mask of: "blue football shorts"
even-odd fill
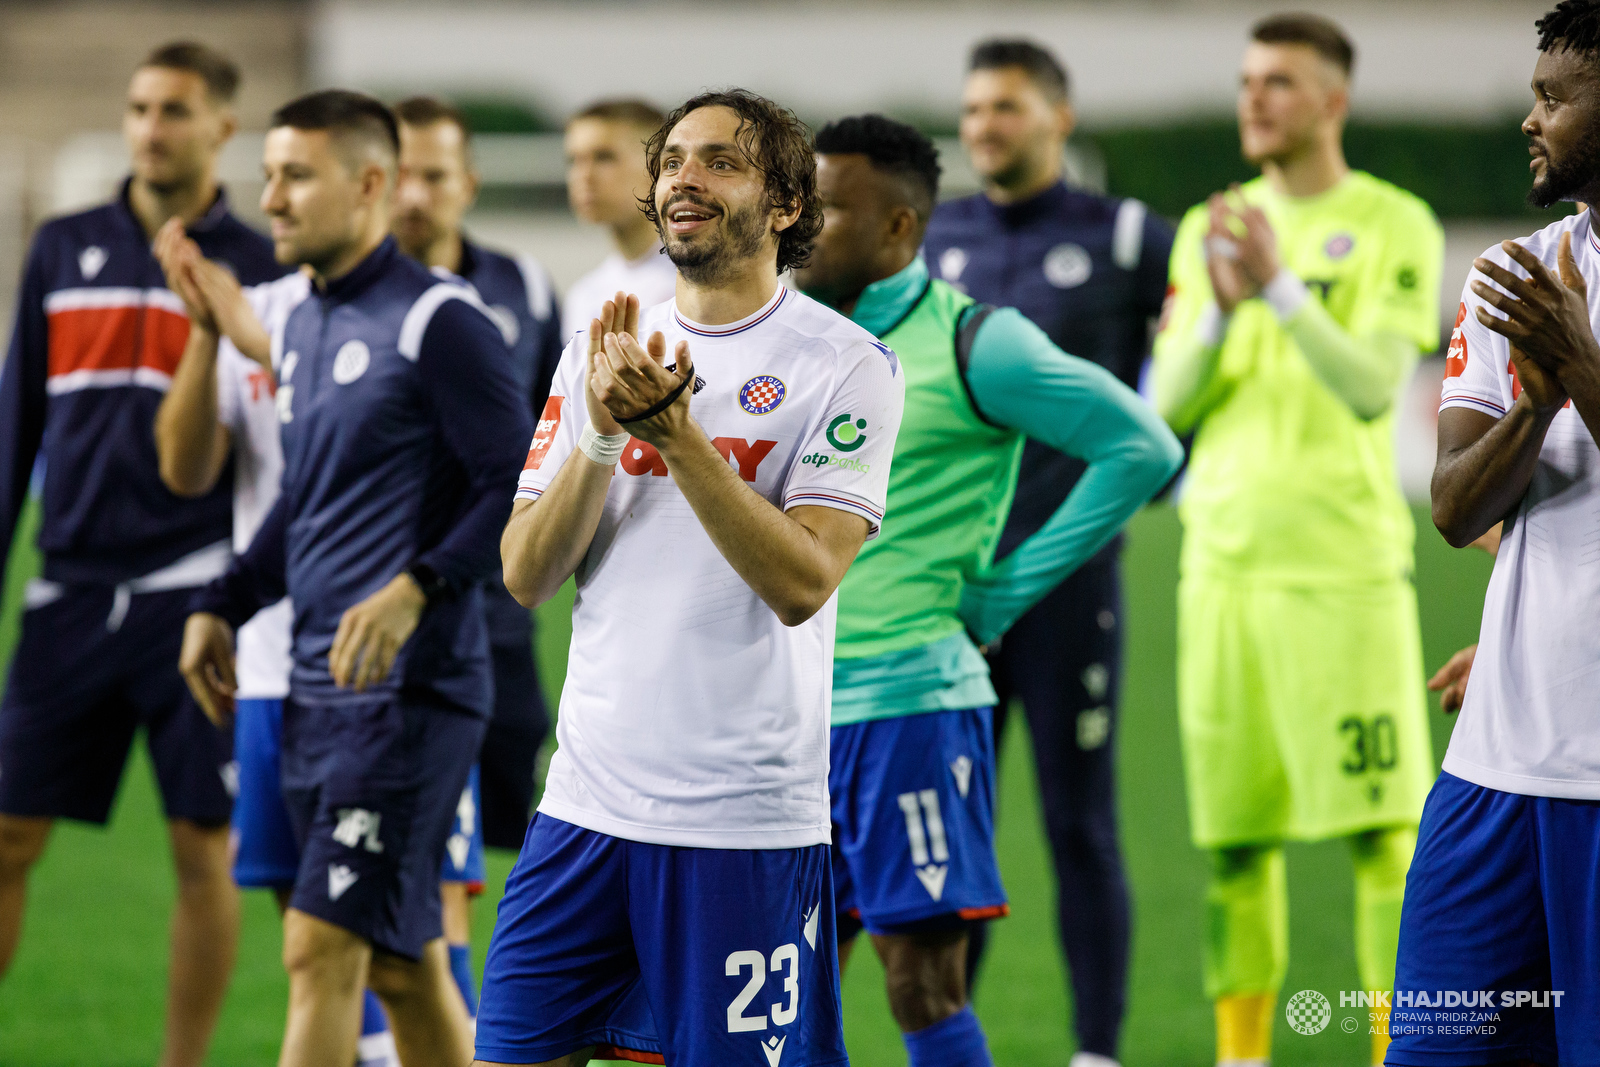
[[[1600,802],[1522,795],[1485,788],[1443,772],[1427,798],[1406,883],[1390,1029],[1389,1064],[1410,1067],[1447,1067],[1530,1060],[1542,1064],[1600,1064],[1600,883]]]
[[[283,709],[282,698],[242,698],[235,701],[234,748],[238,769],[238,794],[233,812],[234,876],[238,886],[250,888],[286,888],[293,885],[298,875],[300,854],[289,815],[283,801],[280,780],[280,743]]]
[[[831,731],[830,790],[834,831],[832,857],[838,919],[847,937],[862,925],[872,934],[903,934],[1002,916],[1009,911],[994,849],[995,767],[991,708],[985,707],[923,713],[836,726]]]
[[[537,813],[508,882],[489,951],[477,1021],[476,1057],[487,1062],[539,1064],[594,1045],[597,1058],[673,1064],[775,1064],[792,1067],[846,1064],[827,845],[767,850],[686,848],[633,842],[581,828]]]

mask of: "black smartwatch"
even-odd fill
[[[449,590],[448,582],[430,565],[419,562],[411,565],[406,571],[414,580],[424,595],[427,604],[431,605]]]

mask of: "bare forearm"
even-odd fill
[[[534,501],[518,501],[502,535],[501,552],[505,586],[522,605],[532,608],[550,599],[579,566],[597,530],[614,467],[597,464],[579,451],[570,455],[546,492]]]
[[[178,496],[199,496],[209,491],[216,483],[227,460],[230,443],[228,431],[219,424],[217,400],[217,335],[195,323],[169,390],[158,409],[154,429],[162,481]]]
[[[758,495],[730,466],[697,425],[691,425],[673,440],[658,446],[672,477],[721,555],[787,626],[800,625],[824,605],[845,573],[814,532]]]
[[[1432,482],[1432,513],[1435,524],[1450,545],[1461,548],[1478,539],[1512,510],[1525,493],[1536,468],[1545,433],[1558,409],[1543,411],[1536,409],[1525,392],[1506,413],[1474,441],[1454,449],[1441,447]]]

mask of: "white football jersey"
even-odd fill
[[[568,292],[562,307],[563,336],[570,340],[573,335],[588,328],[590,321],[599,314],[602,305],[619,291],[638,295],[643,310],[674,299],[677,274],[675,267],[658,245],[636,260],[627,260],[619,253],[613,252],[594,269],[576,281]]]
[[[1600,628],[1595,625],[1600,596],[1600,451],[1570,400],[1549,426],[1528,491],[1505,525],[1485,602],[1478,653],[1442,769],[1467,781],[1500,791],[1561,798],[1600,799]],[[1470,281],[1484,276],[1471,271],[1449,348],[1441,409],[1462,407],[1500,417],[1521,393],[1506,338],[1478,323],[1474,309],[1488,306],[1470,290]],[[1576,266],[1588,281],[1590,324],[1600,333],[1600,247],[1587,212],[1561,220],[1519,242],[1555,273],[1561,235],[1570,232]],[[1483,256],[1521,275],[1527,275],[1496,245]]]
[[[786,627],[717,550],[654,448],[636,439],[629,442],[611,482],[596,534],[577,571],[572,643],[557,725],[558,743],[539,810],[575,825],[629,840],[690,847],[769,849],[809,846],[831,840],[827,781],[836,596],[801,626]],[[694,419],[753,490],[781,510],[812,504],[863,516],[874,536],[883,516],[890,465],[904,399],[904,378],[894,354],[865,330],[800,293],[780,287],[764,308],[740,322],[714,328],[685,320],[670,303],[642,315],[640,335],[663,331],[669,352],[686,339],[699,383],[690,405]],[[584,396],[588,338],[583,333],[568,344],[520,482],[518,499],[537,499],[569,458],[588,419]]]
[[[217,369],[219,422],[231,431],[234,457],[233,539],[235,552],[244,552],[277,499],[284,463],[275,397],[275,377],[223,337],[219,344]],[[287,598],[258,614],[238,630],[236,650],[237,697],[244,699],[282,698],[287,695],[290,666],[292,610]],[[274,364],[280,355],[276,341],[287,314],[309,294],[309,279],[299,271],[273,282],[244,290],[258,318],[274,337]]]

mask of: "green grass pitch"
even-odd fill
[[[159,1045],[165,981],[166,926],[173,881],[148,764],[141,754],[130,765],[109,830],[62,824],[32,880],[23,943],[0,991],[0,1062],[9,1067],[130,1067],[152,1063]],[[1174,613],[1178,527],[1172,509],[1157,506],[1131,525],[1126,562],[1129,644],[1120,748],[1122,830],[1136,903],[1134,981],[1122,1058],[1129,1067],[1197,1067],[1213,1062],[1210,1010],[1200,991],[1202,857],[1188,843],[1174,704]],[[998,1063],[1064,1067],[1072,1051],[1064,970],[1055,941],[1051,877],[1036,805],[1025,731],[1014,722],[1004,755],[999,850],[1013,906],[1013,917],[999,923],[976,1003]],[[1285,992],[1319,989],[1335,1002],[1333,1025],[1317,1036],[1297,1036],[1278,1015],[1273,1056],[1277,1065],[1366,1064],[1367,1037],[1342,1033],[1336,991],[1357,985],[1352,943],[1350,865],[1341,845],[1291,846],[1291,963]],[[233,1067],[274,1064],[287,999],[276,916],[267,893],[246,893],[239,963],[208,1063]],[[1419,511],[1418,574],[1427,661],[1431,668],[1476,636],[1490,560],[1479,553],[1451,551]],[[853,1061],[865,1067],[904,1064],[905,1056],[885,1005],[879,968],[869,952],[858,952],[844,982],[846,1030]],[[566,646],[565,602],[540,611],[539,654],[554,707]],[[481,967],[497,896],[513,857],[490,854],[490,892],[476,907],[475,945]],[[9,576],[0,652],[7,657],[14,641],[16,603],[32,557],[20,553]],[[1443,752],[1450,720],[1432,713],[1437,758]]]

